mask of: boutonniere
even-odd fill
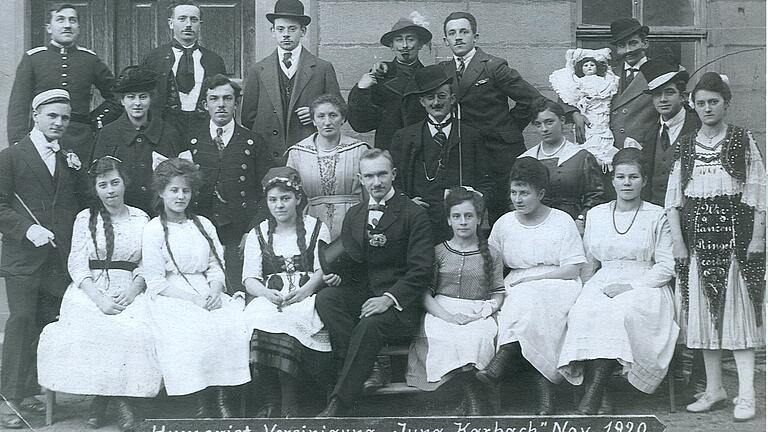
[[[479,86],[484,84],[488,82],[489,80],[489,78],[485,78],[480,80],[475,83],[475,86]]]
[[[75,170],[80,170],[82,165],[81,161],[80,160],[76,154],[71,150],[66,150],[65,152],[65,156],[68,167]]]
[[[371,233],[369,240],[369,244],[373,247],[381,247],[385,246],[387,242],[387,238],[385,234],[381,233]]]

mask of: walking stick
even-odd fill
[[[40,222],[18,194],[14,192],[15,197],[21,204],[30,217],[31,217],[36,224],[42,226]],[[57,246],[53,239],[49,239],[50,244],[55,248],[57,248]]]

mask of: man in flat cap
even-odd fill
[[[51,39],[47,45],[33,48],[26,52],[18,66],[10,96],[7,120],[8,144],[19,142],[30,132],[32,125],[30,108],[34,96],[48,89],[59,88],[67,90],[71,99],[70,123],[61,139],[61,145],[74,150],[81,160],[87,161],[90,157],[94,140],[91,115],[104,110],[115,110],[119,108],[111,92],[114,76],[111,70],[92,50],[76,45],[80,30],[80,16],[72,4],[63,4],[50,10],[47,15],[46,30]],[[90,107],[92,96],[92,85],[97,88],[101,96],[107,101],[92,114]]]
[[[60,142],[71,120],[70,96],[65,89],[53,89],[38,94],[32,101],[34,128],[15,145],[0,151],[0,232],[2,236],[2,255],[0,259],[0,276],[4,277],[10,315],[5,325],[0,378],[0,393],[8,401],[0,422],[4,428],[17,429],[25,426],[18,414],[27,409],[39,410],[42,404],[34,398],[26,400],[39,392],[36,374],[36,342],[43,327],[56,319],[64,292],[69,281],[67,263],[74,220],[83,203],[79,193],[87,189],[81,174],[84,170],[77,155],[71,150],[61,146]]]
[[[202,91],[202,83],[206,78],[219,74],[226,74],[226,66],[221,56],[208,48],[201,46],[199,42],[202,20],[202,16],[199,2],[192,0],[172,1],[168,9],[169,13],[168,24],[173,33],[171,42],[160,46],[151,51],[144,61],[143,66],[157,73],[160,77],[152,103],[152,111],[173,125],[183,134],[196,124],[208,122],[208,114],[204,106],[204,91]]]
[[[276,51],[249,68],[245,79],[242,112],[242,122],[245,127],[263,134],[266,141],[266,156],[271,166],[285,165],[285,153],[287,149],[316,131],[309,110],[310,104],[321,94],[331,94],[341,97],[335,71],[332,64],[315,56],[302,46],[301,42],[312,19],[304,14],[304,7],[300,0],[277,0],[273,12],[265,15],[272,25],[272,34],[277,43]]]
[[[393,51],[395,58],[390,62],[377,62],[368,72],[364,74],[350,92],[348,100],[349,108],[348,119],[351,127],[358,132],[367,132],[375,130],[375,148],[391,149],[392,136],[396,130],[423,120],[426,114],[416,95],[406,93],[413,84],[414,74],[424,66],[419,59],[420,49],[432,41],[432,33],[427,29],[423,17],[417,12],[412,12],[408,18],[401,18],[393,25],[392,29],[381,37],[380,43]]]

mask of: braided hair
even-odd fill
[[[283,181],[270,182],[264,190],[265,197],[271,189],[277,189],[282,192],[293,193],[298,201],[295,208],[296,212],[296,223],[297,245],[299,250],[299,254],[301,262],[297,264],[304,269],[304,253],[307,249],[306,240],[306,228],[304,223],[303,212],[306,201],[300,183],[292,187],[288,187]],[[270,250],[273,250],[273,237],[278,223],[270,211],[267,217],[268,225],[268,238],[267,243]]]
[[[106,244],[106,255],[102,272],[106,277],[109,285],[109,270],[114,251],[114,231],[110,214],[105,207],[103,202],[98,196],[96,189],[96,184],[99,178],[110,172],[115,171],[121,179],[125,187],[129,183],[128,178],[121,166],[120,161],[112,157],[103,157],[94,161],[88,172],[90,183],[92,187],[89,191],[92,195],[91,204],[89,208],[89,220],[88,227],[97,260],[100,260],[99,251],[97,240],[97,227],[98,217],[101,216],[102,220],[102,227],[104,232]]]
[[[154,171],[152,182],[152,187],[155,194],[153,209],[159,214],[164,233],[164,239],[167,251],[175,268],[185,281],[191,285],[185,274],[181,271],[173,253],[169,240],[168,222],[163,200],[159,196],[175,177],[183,177],[188,186],[192,189],[193,196],[197,193],[202,182],[202,174],[192,162],[177,158],[172,158],[160,163]],[[187,206],[185,213],[186,218],[191,220],[209,245],[209,249],[223,272],[225,269],[224,262],[216,250],[213,239],[206,231],[197,215]]]
[[[483,197],[478,193],[459,186],[450,189],[444,201],[444,206],[447,214],[450,215],[451,209],[455,206],[469,201],[473,206],[477,217],[481,218],[485,210],[485,203]],[[483,267],[486,280],[486,284],[491,285],[493,278],[493,269],[494,265],[488,244],[488,240],[483,234],[478,223],[476,231],[480,253],[483,259]]]

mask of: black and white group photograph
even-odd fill
[[[766,420],[766,2],[754,0],[3,0],[0,21],[0,207],[0,430],[139,432],[539,432],[764,431]]]

